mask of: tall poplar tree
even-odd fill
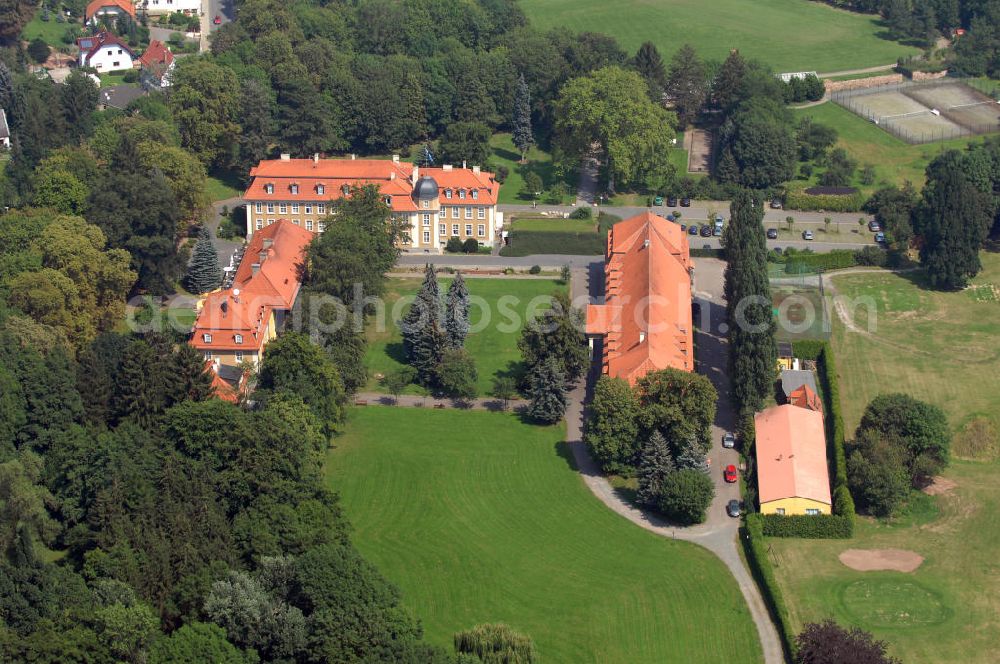
[[[522,72],[519,77],[515,93],[512,140],[521,155],[521,163],[525,162],[529,151],[534,142],[532,127],[530,92]]]
[[[766,246],[761,196],[753,194],[750,190],[739,190],[731,203],[731,219],[723,237],[727,262],[724,287],[726,300],[729,344],[729,369],[733,399],[741,413],[750,413],[761,409],[765,396],[772,390],[776,371],[777,353],[774,335],[776,326],[773,316],[766,260]]]

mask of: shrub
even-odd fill
[[[448,241],[445,248],[447,252],[452,253],[459,253],[463,251],[463,243],[461,239],[456,236],[451,236]]]
[[[592,211],[590,207],[583,206],[576,209],[569,215],[571,219],[583,220],[592,219]]]
[[[49,58],[50,48],[43,38],[37,37],[28,44],[27,53],[32,59],[32,60],[39,64],[43,63]]]
[[[133,69],[126,72],[123,76],[123,83],[136,83],[139,79],[139,75],[138,71]]]
[[[761,591],[762,596],[776,625],[787,660],[792,660],[795,652],[794,632],[791,626],[787,608],[776,580],[763,538],[763,516],[758,514],[748,514],[746,518],[746,526],[741,529],[741,538],[749,567]]]
[[[863,248],[855,252],[855,262],[857,265],[868,266],[883,267],[887,264],[888,257],[886,252],[877,246],[871,245]]]
[[[542,270],[540,266],[538,265],[532,265],[529,270],[529,274],[536,275],[540,274]]]
[[[473,254],[478,253],[479,249],[479,243],[477,239],[473,238],[467,238],[462,245],[462,251],[467,254]]]
[[[792,537],[822,539],[850,539],[853,535],[854,520],[845,516],[833,515],[788,515],[768,514],[763,516],[763,534],[772,537]]]
[[[857,263],[855,250],[835,250],[823,253],[803,252],[789,248],[785,253],[781,262],[786,262],[786,273],[795,274],[817,271],[824,271],[854,267]]]
[[[503,184],[509,175],[509,168],[504,165],[498,165],[495,172],[496,179],[499,183]]]
[[[684,469],[669,474],[664,481],[660,505],[660,510],[669,518],[682,524],[695,524],[704,522],[706,511],[711,503],[714,493],[714,485],[711,478],[701,471],[692,469]]]

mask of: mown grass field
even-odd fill
[[[626,50],[633,54],[643,41],[653,41],[667,60],[685,42],[692,44],[703,57],[723,61],[732,48],[737,48],[746,56],[769,64],[778,72],[817,71],[822,73],[894,63],[899,56],[916,54],[919,50],[879,37],[883,29],[875,16],[856,14],[832,8],[822,3],[797,0],[714,0],[709,3],[698,0],[633,0],[611,3],[598,0],[524,0],[521,4],[533,25],[543,29],[553,28],[600,32],[615,36]]]
[[[42,11],[39,9],[28,23],[22,28],[21,38],[29,42],[34,39],[40,37],[53,48],[68,47],[62,40],[68,29],[74,25],[81,27],[79,23],[60,23],[55,20],[56,12],[50,12],[50,20],[44,22],[41,18]]]
[[[466,282],[472,301],[470,320],[472,331],[466,339],[466,349],[474,357],[478,373],[478,387],[480,396],[489,396],[494,378],[501,375],[519,375],[521,370],[521,356],[517,346],[520,330],[529,313],[536,315],[540,307],[547,306],[549,296],[564,286],[554,279],[525,279],[477,278],[469,277]],[[395,278],[389,280],[385,301],[386,312],[384,328],[375,320],[371,321],[367,330],[368,348],[365,360],[369,378],[368,390],[380,391],[376,375],[389,373],[404,367],[404,356],[399,326],[392,322],[392,310],[397,309],[400,317],[408,307],[398,306],[399,298],[416,294],[422,282],[422,278]],[[446,293],[452,279],[445,275],[437,275],[442,296]],[[418,386],[412,385],[406,393],[418,393]],[[480,325],[484,329],[476,331]]]
[[[925,180],[925,169],[932,159],[950,149],[963,149],[971,142],[982,138],[969,137],[936,143],[917,145],[908,144],[835,103],[828,102],[811,108],[793,110],[796,118],[809,117],[818,123],[832,127],[839,133],[838,146],[843,148],[858,162],[859,170],[869,163],[875,168],[876,182],[872,185],[863,185],[857,178],[853,185],[867,191],[889,184],[902,186],[908,180],[919,189]],[[817,174],[823,170],[817,168]]]
[[[561,427],[538,427],[521,423],[514,414],[369,406],[352,410],[346,430],[327,459],[330,486],[341,493],[346,514],[354,526],[353,539],[362,553],[402,590],[404,603],[421,618],[428,640],[450,648],[454,632],[481,622],[503,621],[533,638],[542,664],[664,664],[748,664],[762,661],[756,632],[736,584],[722,564],[698,546],[656,537],[614,514],[590,494],[568,460]]]
[[[855,539],[847,541],[771,539],[778,576],[796,626],[828,616],[868,629],[891,644],[891,651],[908,664],[935,664],[943,661],[982,664],[996,661],[993,635],[1000,626],[1000,566],[994,553],[1000,548],[998,521],[1000,496],[997,430],[1000,423],[1000,361],[995,343],[1000,332],[1000,254],[982,254],[985,269],[970,289],[949,294],[922,289],[920,273],[844,275],[833,280],[840,295],[870,298],[877,319],[870,335],[852,332],[835,320],[832,336],[847,434],[851,437],[869,400],[879,393],[901,391],[943,407],[954,433],[953,452],[978,460],[955,459],[943,476],[957,485],[949,493],[931,498],[918,494],[906,513],[889,523],[861,517]],[[841,564],[836,556],[845,549],[897,548],[916,551],[926,560],[913,574],[853,571]],[[856,311],[855,324],[866,330],[870,317],[861,306]]]

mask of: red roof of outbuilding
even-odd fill
[[[158,40],[151,40],[147,48],[139,59],[140,63],[145,67],[151,69],[159,68],[164,69],[170,65],[174,60],[174,55],[165,44]]]
[[[761,503],[788,498],[806,498],[830,505],[831,501],[826,451],[826,443],[822,412],[786,404],[767,409],[755,415],[755,441],[758,482],[758,496]]]
[[[589,305],[587,313],[587,333],[604,335],[604,372],[611,376],[623,378],[632,383],[647,373],[669,367],[689,371],[694,368],[689,244],[687,238],[678,225],[647,212],[613,225],[608,235],[605,274],[605,305]]]
[[[795,406],[812,410],[823,413],[822,402],[818,395],[807,385],[802,385],[792,391],[789,397],[789,403]]]

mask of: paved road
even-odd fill
[[[380,405],[406,407],[446,408],[473,410],[485,410],[499,412],[504,411],[502,402],[498,399],[491,397],[463,400],[415,395],[401,395],[397,398],[387,394],[372,392],[361,392],[354,395],[354,404],[359,405]],[[521,399],[510,399],[507,410],[518,412],[528,406],[528,401]]]
[[[725,503],[732,498],[739,498],[738,485],[725,484],[720,474],[725,465],[738,462],[737,452],[721,448],[721,434],[732,427],[735,417],[728,399],[728,384],[724,369],[726,362],[726,343],[724,339],[698,330],[699,371],[710,378],[719,391],[718,413],[713,431],[713,447],[709,454],[716,488],[716,495],[705,523],[694,527],[677,527],[652,514],[636,508],[621,498],[608,482],[591,457],[582,439],[584,407],[599,368],[596,362],[587,382],[577,386],[571,394],[567,417],[567,441],[585,483],[592,492],[613,511],[636,524],[661,536],[693,542],[713,552],[731,571],[746,601],[760,638],[765,664],[785,664],[779,637],[759,590],[740,556],[738,538],[738,521],[725,515]],[[710,329],[716,329],[715,319],[725,314],[721,293],[724,262],[711,259],[696,259],[695,265],[703,311],[708,310],[713,320]],[[600,285],[601,263],[573,269],[573,299],[596,296]]]
[[[201,31],[200,51],[204,52],[210,49],[210,36],[212,32],[220,27],[234,18],[232,0],[202,0]],[[221,22],[218,26],[214,24],[214,17],[220,16]]]

